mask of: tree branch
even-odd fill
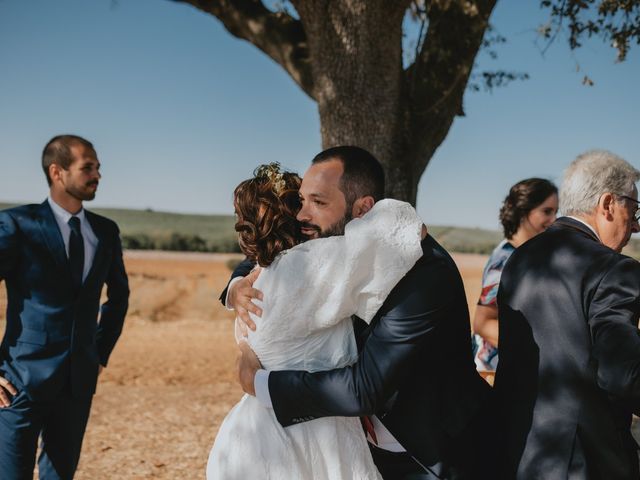
[[[408,104],[407,127],[412,140],[407,143],[412,146],[409,156],[413,159],[416,174],[421,174],[435,150],[445,138],[456,115],[463,115],[462,100],[478,51],[482,45],[485,32],[489,25],[489,18],[497,0],[433,0],[428,6],[429,27],[421,52],[412,65],[405,70],[409,102]]]
[[[301,22],[284,12],[273,12],[265,7],[260,0],[171,0],[177,3],[186,3],[219,19],[230,33],[238,38],[248,41],[254,45],[283,67],[304,92],[315,100],[313,93],[313,82],[306,35]]]
[[[597,36],[608,42],[617,50],[617,61],[621,62],[625,60],[632,43],[640,44],[640,2],[636,0],[602,0],[596,6],[594,1],[574,0],[541,0],[540,4],[543,8],[550,9],[550,22],[540,30],[544,38],[548,40],[547,49],[559,31],[564,30],[563,23],[564,18],[569,22],[567,26],[569,45],[572,50],[580,47],[582,39]],[[556,27],[553,37],[550,32],[554,23]]]

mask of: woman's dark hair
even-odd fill
[[[523,219],[535,208],[544,202],[550,196],[558,193],[557,187],[551,182],[545,179],[537,178],[530,178],[521,181],[512,186],[508,194],[505,198],[502,206],[500,210],[499,218],[503,228],[505,238],[511,239],[518,229]]]
[[[298,192],[302,180],[297,174],[289,172],[281,172],[277,164],[259,166],[254,173],[254,178],[241,182],[234,191],[234,205],[237,218],[235,229],[238,233],[240,248],[247,257],[264,267],[270,265],[279,253],[300,243],[303,239],[296,216],[301,206]]]

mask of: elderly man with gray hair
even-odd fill
[[[606,151],[590,151],[578,157],[567,169],[560,191],[560,207],[564,215],[545,231],[516,249],[503,271],[498,298],[500,314],[500,358],[495,381],[500,426],[505,440],[502,479],[586,479],[628,480],[639,478],[638,447],[630,432],[632,413],[640,411],[640,332],[637,325],[640,312],[640,263],[620,253],[632,233],[640,231],[638,220],[638,191],[635,184],[640,178],[640,172],[618,156]]]

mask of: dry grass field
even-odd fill
[[[217,299],[230,274],[225,264],[231,255],[149,252],[129,252],[125,254],[131,289],[130,309],[122,336],[114,351],[107,369],[103,372],[94,401],[77,476],[77,480],[160,479],[203,479],[208,453],[218,428],[227,411],[242,395],[234,380],[236,351],[232,333],[233,314],[222,307]],[[454,255],[464,277],[470,306],[474,304],[480,289],[481,272],[487,257],[473,254]],[[0,287],[0,331],[4,331],[5,289]]]

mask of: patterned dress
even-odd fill
[[[507,261],[515,249],[513,245],[504,239],[493,251],[483,271],[481,296],[478,301],[478,305],[491,306],[497,306],[497,296],[501,275],[504,267]],[[475,334],[473,339],[474,347],[474,358],[477,369],[481,371],[495,371],[498,363],[498,349],[478,334]]]

